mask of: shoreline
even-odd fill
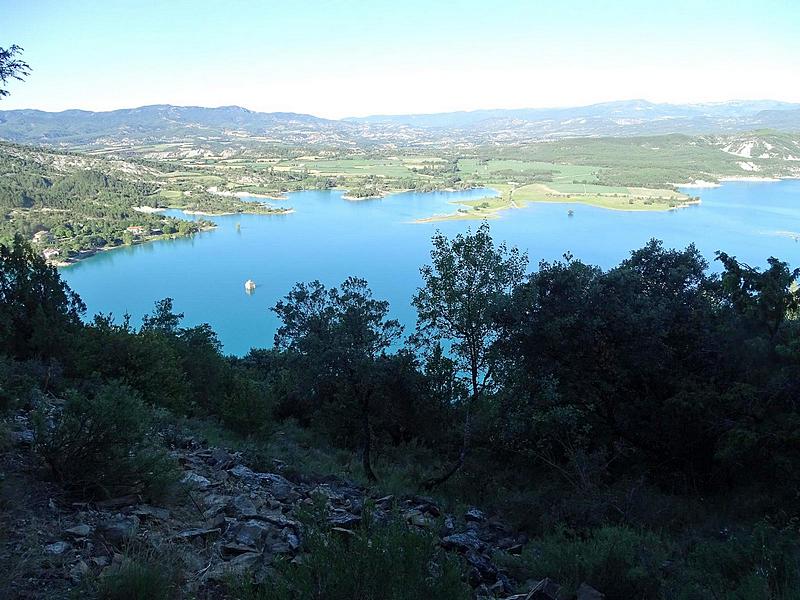
[[[487,189],[499,193],[491,187],[492,183],[485,186],[471,186],[466,188],[458,189],[450,187],[444,188],[440,188],[423,192],[418,192],[417,190],[409,188],[392,190],[383,190],[377,195],[361,197],[350,196],[347,189],[341,188],[332,188],[335,189],[344,189],[344,193],[342,199],[353,202],[379,199],[394,195],[409,193],[455,193],[478,189]]]
[[[721,187],[721,184],[709,181],[699,179],[689,183],[667,184],[679,188],[699,189],[703,189],[716,188]]]
[[[794,179],[789,177],[783,178],[768,177],[748,176],[731,176],[727,177],[720,177],[718,181],[725,182],[762,182],[766,183],[771,182],[779,182],[785,179]]]
[[[284,193],[279,193],[278,195],[244,191],[238,191],[234,192],[226,190],[221,191],[215,186],[206,188],[206,192],[223,197],[232,197],[243,198],[247,197],[267,199],[283,201],[288,199],[288,196]]]
[[[108,246],[94,248],[90,250],[81,251],[78,256],[67,261],[54,261],[47,263],[59,269],[65,268],[79,263],[100,253],[112,251],[123,248],[131,248],[140,245],[148,244],[152,242],[163,241],[192,237],[195,233],[190,235],[164,234],[143,239],[130,244],[122,244],[115,246],[108,247]],[[218,226],[214,225],[211,225],[200,228],[196,233],[200,233],[214,230]]]
[[[252,215],[261,215],[270,216],[290,214],[295,212],[294,208],[276,209],[272,210],[272,212],[254,211],[229,212],[215,213],[206,211],[186,209],[177,207],[173,207],[174,210],[179,210],[185,214],[196,216],[206,216],[215,217],[239,215],[245,214]]]
[[[405,193],[411,190],[407,190],[387,191],[381,191],[378,195],[362,196],[358,197],[349,195],[348,190],[344,190],[344,193],[341,198],[348,201],[353,202],[365,201],[381,199],[387,197],[391,195]]]
[[[680,183],[668,184],[678,188],[696,189],[711,188],[716,188],[720,187],[725,183],[733,182],[772,183],[790,180],[800,180],[800,176],[781,176],[777,177],[761,176],[748,176],[744,175],[740,176],[722,176],[718,177],[718,183],[702,180],[698,180],[688,183]]]

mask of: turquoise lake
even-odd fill
[[[419,224],[414,219],[455,211],[452,200],[486,197],[488,190],[471,190],[462,192],[404,193],[378,199],[353,202],[342,199],[341,191],[309,191],[294,193],[279,204],[294,208],[294,213],[280,216],[244,215],[212,217],[218,228],[190,238],[160,241],[106,252],[61,270],[62,276],[87,304],[87,315],[98,313],[131,314],[135,323],[151,310],[155,300],[172,296],[187,325],[209,322],[217,332],[227,353],[242,355],[252,347],[271,346],[277,322],[269,308],[297,282],[318,279],[327,285],[337,285],[350,274],[367,278],[376,297],[390,300],[393,316],[401,320],[409,333],[415,318],[409,301],[420,280],[418,267],[429,260],[430,238],[437,229],[449,235],[477,226],[478,221],[455,221]],[[675,248],[694,242],[711,263],[715,250],[723,250],[752,265],[763,266],[770,255],[799,266],[800,259],[800,180],[786,180],[778,182],[730,182],[716,188],[686,190],[702,198],[702,204],[670,212],[622,212],[575,204],[533,204],[524,209],[507,211],[491,223],[493,237],[528,251],[533,269],[540,260],[557,260],[567,251],[586,262],[609,268],[654,237]],[[245,293],[244,282],[252,278],[258,286],[253,294]]]

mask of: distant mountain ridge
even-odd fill
[[[294,131],[324,131],[331,128],[341,128],[339,123],[310,115],[284,112],[262,113],[235,106],[212,108],[189,106],[151,105],[142,107],[102,112],[78,110],[68,110],[60,112],[50,112],[28,109],[0,111],[0,138],[17,142],[31,142],[53,144],[76,144],[91,143],[99,139],[120,140],[136,140],[183,137],[222,136],[238,132],[254,135],[285,134]]]
[[[395,115],[379,115],[346,118],[346,122],[402,125],[435,128],[466,128],[491,124],[519,122],[532,123],[557,122],[561,125],[573,125],[572,121],[582,120],[600,122],[604,120],[613,121],[618,125],[633,124],[624,121],[652,123],[662,120],[682,120],[686,123],[694,122],[694,128],[704,125],[724,126],[727,121],[736,121],[744,124],[769,126],[772,121],[787,122],[800,126],[800,122],[791,113],[800,109],[800,104],[769,100],[753,101],[738,101],[698,104],[658,104],[643,100],[609,102],[577,107],[504,109],[495,109],[423,114]],[[678,133],[686,131],[672,131]]]
[[[75,110],[48,112],[30,109],[0,111],[0,139],[23,143],[35,143],[69,147],[91,145],[108,146],[141,142],[214,140],[225,142],[249,140],[259,142],[346,145],[365,143],[407,145],[445,141],[478,143],[491,142],[518,142],[569,137],[656,135],[669,133],[706,134],[738,132],[759,129],[800,131],[800,104],[769,100],[692,104],[661,104],[640,100],[627,100],[577,107],[549,108],[497,109],[409,115],[376,115],[335,120],[291,112],[258,112],[235,106],[212,107],[156,105],[102,112]]]

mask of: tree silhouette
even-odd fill
[[[0,98],[7,96],[11,93],[6,88],[10,80],[15,79],[21,81],[30,74],[31,68],[26,62],[18,58],[24,50],[15,44],[6,49],[0,46]]]

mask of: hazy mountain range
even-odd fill
[[[0,111],[0,140],[74,147],[91,145],[110,146],[123,144],[186,140],[255,141],[271,143],[353,145],[364,143],[410,145],[446,142],[468,143],[505,142],[517,143],[534,140],[570,137],[647,135],[673,133],[700,134],[769,129],[800,132],[800,105],[768,100],[685,105],[652,103],[642,100],[630,100],[567,108],[503,109],[408,115],[380,115],[333,120],[302,114],[281,112],[262,113],[235,106],[212,108],[157,105],[103,112],[76,110],[49,112],[28,109]]]

